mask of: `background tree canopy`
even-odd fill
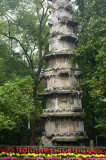
[[[106,81],[105,76],[106,58],[105,60],[106,46],[106,40],[105,36],[106,32],[106,5],[105,0],[75,0],[76,4],[79,7],[74,16],[79,25],[78,26],[76,30],[76,33],[78,37],[78,44],[77,44],[75,53],[73,57],[73,61],[78,64],[81,71],[82,71],[81,82],[82,87],[84,94],[82,102],[86,113],[85,128],[89,137],[95,139],[96,134],[98,136],[103,135],[101,136],[106,136],[106,119],[105,94],[106,88],[105,83]]]

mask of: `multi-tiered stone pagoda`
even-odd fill
[[[48,147],[58,145],[58,146],[65,145],[81,145],[86,137],[84,130],[83,118],[85,117],[85,114],[82,108],[81,100],[82,96],[82,91],[79,85],[79,77],[81,73],[76,65],[75,69],[70,62],[70,59],[73,53],[72,52],[74,47],[77,40],[77,38],[73,32],[73,27],[77,26],[76,22],[73,21],[72,16],[72,9],[69,3],[69,0],[52,0],[51,19],[49,22],[50,28],[49,53],[45,56],[46,60],[48,63],[48,68],[46,69],[45,76],[47,79],[47,87],[43,93],[41,95],[45,96],[46,102],[45,109],[43,109],[43,112],[42,117],[44,118],[45,122],[45,131],[42,137],[42,141],[43,145]]]

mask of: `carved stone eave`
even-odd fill
[[[71,33],[73,34],[68,33],[70,34],[65,34],[61,33],[61,35],[57,35],[59,34],[55,35],[55,36],[55,38],[59,40],[63,40],[67,41],[76,42],[77,38],[75,35],[76,34]],[[49,43],[53,41],[53,37],[54,37],[54,36],[50,37],[48,41],[49,41]]]
[[[70,70],[68,69],[64,69],[62,70],[58,70],[53,72],[53,70],[51,71],[46,71],[44,75],[42,75],[46,78],[49,78],[53,76],[56,76],[65,75],[69,77],[70,73]]]
[[[62,17],[59,19],[59,23],[65,24],[71,26],[71,27],[75,27],[79,24],[76,22],[72,19],[68,17]],[[55,23],[54,23],[50,20],[48,20],[48,24],[51,28],[51,26],[57,24]]]
[[[57,71],[61,70],[59,71],[64,70],[70,70],[72,68],[68,67],[70,68],[66,68],[60,67],[61,68],[55,67],[56,68],[53,67],[51,68],[47,68],[46,71],[47,72],[55,70],[53,71]]]
[[[75,70],[74,76],[78,77],[81,76],[82,72],[77,70]]]
[[[70,35],[71,34],[67,35],[69,34],[63,34],[65,35],[61,35],[60,39],[64,41],[72,42],[76,42],[77,40],[77,38],[74,34]]]
[[[52,11],[57,11],[55,10],[63,9],[71,13],[72,15],[73,12],[72,7],[66,4],[67,5],[63,5],[61,2],[61,4],[59,3],[58,5],[58,2],[56,6],[55,4],[52,8]]]
[[[56,95],[54,94],[61,95],[70,94],[70,97],[73,97],[82,98],[83,92],[84,91],[70,90],[71,89],[67,90],[62,89],[60,90],[47,90],[39,95],[43,96],[54,95]]]
[[[59,137],[68,136],[66,137],[75,136],[84,136],[85,137],[86,136],[86,132],[82,131],[78,131],[76,132],[72,132],[58,133],[47,133],[46,131],[45,135],[48,137],[53,137],[54,136],[58,137],[59,135]]]
[[[53,68],[47,68],[45,71],[44,77],[46,75],[51,75],[49,72],[52,71],[58,71],[59,73],[60,74],[64,72],[70,72],[71,75],[70,76],[72,75],[71,72],[72,70],[74,72],[73,75],[77,77],[81,75],[82,74],[81,71],[74,69],[70,68],[72,67],[67,68],[63,68],[59,67],[61,68],[57,68],[51,67]],[[49,73],[47,74],[45,73],[47,72]],[[58,74],[53,74],[56,75]]]
[[[73,118],[71,117],[75,118],[77,117],[77,118],[81,119],[85,117],[86,116],[85,112],[55,112],[57,113],[53,112],[55,113],[44,113],[40,116],[44,118],[53,117],[63,117],[68,118],[66,117],[70,118],[68,117]]]
[[[78,107],[74,107],[72,110],[71,108],[65,109],[55,109],[57,110],[53,109],[43,109],[43,112],[46,113],[52,113],[55,112],[53,113],[61,112],[59,113],[64,112],[83,112],[84,110],[82,108]]]
[[[75,35],[76,34],[64,32],[64,35],[63,32],[56,32],[56,31],[52,33],[50,37],[50,38],[60,35],[60,37],[61,41],[63,37],[66,37],[66,41],[71,40],[69,39],[73,39],[72,43],[73,41],[76,42],[77,38]],[[68,40],[67,38],[68,36]]]
[[[65,57],[69,57],[73,55],[71,50],[70,52],[62,51],[64,52],[59,52],[55,53],[57,52],[53,53],[46,54],[44,58],[47,60],[54,57],[61,57],[61,56]]]
[[[66,41],[74,43],[77,42],[77,37],[73,34],[65,34],[63,35],[56,35],[57,40],[59,41],[63,40],[61,41]],[[53,38],[55,37],[50,37],[49,42],[50,44],[54,39]]]
[[[73,52],[70,50],[59,50],[61,51],[52,52],[52,51],[47,53],[45,56],[48,55],[65,55],[70,54],[70,56]]]
[[[53,137],[52,141],[61,142],[75,142],[75,141],[87,139],[87,136],[73,136],[67,137],[69,136],[62,136],[64,137],[56,136],[58,137]]]

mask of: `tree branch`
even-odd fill
[[[26,56],[26,58],[28,62],[29,66],[31,66],[32,68],[31,59],[28,54],[26,49],[25,49],[23,45],[20,41],[21,40],[19,40],[15,37],[9,35],[9,36],[3,33],[2,35],[10,39],[12,39],[19,43],[24,52],[24,53]]]

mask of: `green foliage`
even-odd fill
[[[6,78],[4,66],[4,61],[1,57],[0,60],[0,85],[4,82]]]
[[[14,9],[18,6],[19,6],[20,0],[0,0],[1,6],[5,8],[5,10]]]
[[[21,78],[15,75],[13,75],[11,79],[3,84],[0,88],[0,128],[3,129],[11,129],[19,127],[20,123],[23,119],[31,119],[31,117],[29,117],[29,112],[30,114],[33,110],[33,101],[32,97],[33,91],[33,80],[30,76],[24,77],[26,78]]]
[[[83,103],[84,108],[85,106],[85,111],[87,115],[85,123],[86,124],[86,128],[90,137],[92,137],[92,131],[94,131],[93,135],[95,138],[95,134],[98,135],[106,135],[106,124],[105,126],[106,118],[106,112],[104,99],[106,90],[105,85],[106,80],[105,79],[105,62],[106,42],[105,38],[106,28],[106,12],[104,8],[106,4],[104,0],[102,0],[102,4],[100,0],[85,0],[87,1],[81,0],[76,0],[76,2],[78,6],[78,11],[76,11],[76,19],[79,23],[79,25],[77,28],[76,33],[78,36],[79,42],[76,48],[75,55],[74,53],[73,61],[78,64],[82,72],[81,83],[84,92]]]
[[[34,77],[32,70],[28,67],[28,65],[20,58],[22,57],[16,57],[18,56],[13,57],[12,52],[8,53],[9,51],[8,47],[5,43],[1,42],[0,45],[0,125],[1,123],[0,128],[2,129],[6,129],[10,130],[15,128],[19,129],[22,125],[24,121],[27,121],[32,119],[32,114],[34,106],[33,101],[33,93],[34,79],[31,78],[31,76]],[[42,110],[41,101],[38,101],[37,104],[37,118],[39,118],[39,114],[41,114]],[[41,87],[39,87],[39,90],[41,90]]]
[[[48,8],[50,8],[50,4],[45,1],[38,1],[30,0],[32,1],[25,0],[27,1],[19,0],[14,0],[14,2],[13,4],[13,0],[11,0],[7,1],[3,0],[0,5],[0,11],[1,15],[0,20],[0,33],[3,38],[4,39],[9,40],[5,43],[8,43],[10,47],[14,52],[14,56],[16,54],[15,52],[15,48],[18,48],[20,51],[19,56],[21,53],[22,57],[24,54],[24,56],[32,70],[37,70],[40,58],[39,55],[40,50],[42,51],[42,55],[46,54],[45,53],[45,48],[48,42],[49,31],[49,27],[46,24],[48,17]],[[43,10],[42,12],[42,8],[43,6]],[[3,9],[4,7],[4,11]]]

